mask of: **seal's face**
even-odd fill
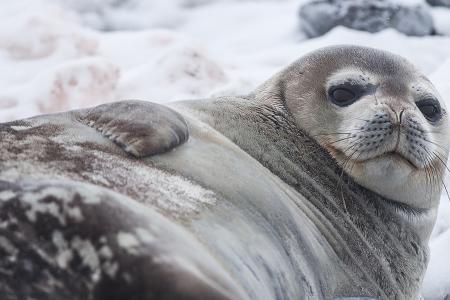
[[[437,206],[449,147],[448,117],[445,106],[433,85],[410,64],[401,58],[388,53],[372,49],[352,47],[343,47],[323,50],[306,58],[302,63],[310,72],[307,77],[314,78],[308,90],[295,85],[287,85],[287,105],[293,112],[299,124],[317,140],[358,183],[392,200],[409,205],[414,208],[431,208]],[[300,104],[294,104],[292,91],[302,89]]]
[[[318,138],[341,164],[347,172],[363,185],[387,197],[419,207],[426,207],[431,203],[421,203],[423,199],[430,199],[433,194],[440,191],[441,182],[444,164],[447,160],[448,144],[447,125],[448,119],[444,104],[440,100],[439,95],[428,80],[417,73],[411,75],[402,87],[391,81],[400,79],[370,73],[369,70],[339,70],[327,78],[325,88],[328,105],[334,111],[332,121],[326,126],[331,134],[333,128],[336,133]],[[417,184],[420,184],[420,195],[417,194]],[[410,190],[414,190],[415,195],[411,195]]]

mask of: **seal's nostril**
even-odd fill
[[[399,124],[401,124],[402,120],[402,116],[405,110],[406,109],[402,109],[399,116]]]

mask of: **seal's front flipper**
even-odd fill
[[[144,157],[164,153],[182,144],[187,141],[189,136],[187,124],[181,115],[168,107],[150,102],[132,100],[105,104],[95,107],[74,112],[77,119],[87,125],[96,129],[103,135],[113,141],[121,147],[128,153],[136,157]]]

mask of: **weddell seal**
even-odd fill
[[[351,46],[337,46],[317,50],[299,59],[247,96],[178,102],[163,106],[148,102],[128,101],[107,104],[88,109],[41,116],[0,125],[0,293],[4,299],[342,299],[353,297],[384,299],[419,299],[421,285],[429,254],[427,245],[436,216],[449,144],[448,117],[442,100],[428,79],[403,58],[380,50]]]

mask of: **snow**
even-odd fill
[[[15,0],[17,1],[0,1],[0,122],[41,114],[85,107],[122,99],[143,99],[163,103],[170,101],[224,95],[242,94],[251,90],[289,63],[304,54],[319,47],[336,44],[354,44],[380,48],[399,54],[414,62],[434,83],[450,107],[450,83],[447,78],[450,67],[450,36],[407,37],[393,30],[387,30],[374,34],[337,27],[320,38],[307,40],[301,32],[298,21],[298,7],[307,0],[151,0]],[[450,200],[443,194],[437,223],[430,244],[432,255],[424,286],[425,299],[442,299],[450,290],[450,270],[446,255],[450,245]],[[450,8],[431,8],[438,34],[450,34]],[[450,178],[445,183],[450,189]]]

